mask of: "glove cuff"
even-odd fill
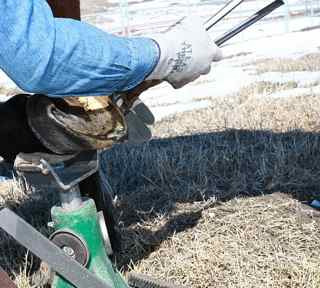
[[[168,42],[164,34],[157,34],[159,35],[150,36],[150,37],[156,44],[159,50],[159,59],[157,64],[154,69],[146,79],[146,81],[153,80],[162,80],[166,78],[169,75],[172,70],[172,68],[169,62],[171,52],[169,47],[167,43]]]
[[[151,37],[158,45],[160,49],[160,58],[158,63],[154,70],[146,80],[164,80],[170,83],[175,88],[180,88],[188,83],[193,81],[202,75],[208,74],[210,70],[212,62],[221,59],[221,51],[214,43],[202,23],[202,19],[196,16],[190,16],[181,20],[171,27],[167,32],[152,36]]]

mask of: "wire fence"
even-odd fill
[[[178,20],[187,15],[193,14],[201,16],[204,20],[210,17],[216,11],[225,4],[228,0],[153,0],[149,1],[137,0],[109,0],[100,11],[98,6],[95,13],[84,13],[84,20],[112,33],[129,36],[146,35],[156,33],[164,30]],[[246,31],[237,36],[236,41],[274,34],[300,30],[320,25],[320,0],[285,0],[286,4]],[[233,27],[233,26],[256,12],[263,7],[271,2],[263,0],[252,1],[248,0],[241,5],[215,27],[210,33],[218,35]],[[93,0],[81,0],[84,2]]]

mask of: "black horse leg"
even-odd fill
[[[29,95],[21,94],[13,97],[7,101],[0,103],[0,156],[4,158],[8,162],[13,162],[17,154],[21,152],[29,153],[40,152],[49,152],[40,142],[35,136],[29,127],[25,110],[27,99]]]
[[[103,187],[99,173],[99,171],[80,183],[80,189],[82,196],[86,196],[91,198],[95,201],[98,211],[102,211],[104,215],[109,236],[112,248],[114,251],[118,251],[120,248],[120,235],[116,229],[117,224],[114,216],[114,212],[115,206],[114,208],[113,202],[112,195]]]

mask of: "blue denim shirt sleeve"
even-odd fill
[[[136,86],[144,80],[157,63],[159,56],[159,49],[152,39],[144,38],[129,38],[112,35],[80,21],[58,18],[54,18],[50,8],[45,0],[0,0],[0,7],[1,15],[0,20],[0,68],[23,90],[34,93],[41,93],[53,96],[91,96],[106,95],[116,92],[126,91]]]

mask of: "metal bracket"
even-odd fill
[[[62,190],[67,191],[77,185],[85,179],[97,172],[99,167],[99,152],[94,151],[92,152],[87,152],[78,154],[75,158],[72,158],[69,162],[60,163],[62,165],[54,166],[44,159],[40,159],[41,167],[42,171],[51,173],[51,174],[58,185]]]

